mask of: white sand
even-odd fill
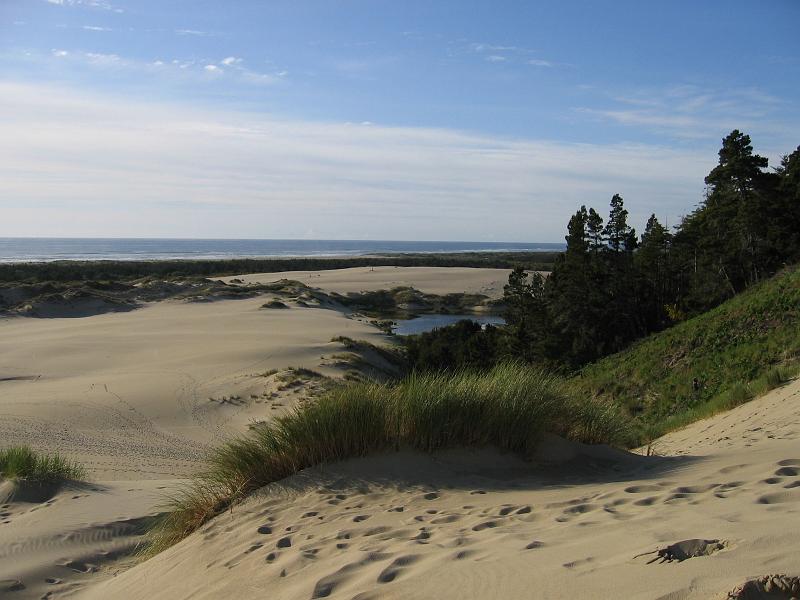
[[[172,549],[88,591],[84,598],[257,598],[306,599],[319,597],[371,599],[488,598],[708,599],[717,597],[748,578],[774,572],[800,574],[800,381],[727,413],[661,439],[659,449],[673,458],[632,457],[616,462],[613,454],[591,449],[551,470],[537,470],[511,457],[485,452],[452,452],[433,457],[403,453],[352,461],[313,470],[263,490],[245,505],[217,519]],[[656,549],[693,538],[722,540],[727,546],[716,553],[679,562],[651,563]]]

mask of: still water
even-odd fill
[[[469,320],[480,324],[484,326],[488,324],[495,325],[501,325],[505,323],[503,317],[488,315],[472,315],[462,314],[458,315],[448,314],[429,314],[405,320],[398,320],[392,329],[395,334],[403,336],[417,334],[430,331],[437,328],[451,325],[462,320]]]

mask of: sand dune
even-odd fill
[[[246,283],[266,283],[282,279],[296,280],[312,287],[342,294],[367,290],[387,289],[403,286],[413,287],[425,293],[441,295],[462,292],[486,295],[491,298],[502,297],[503,287],[508,281],[509,269],[495,269],[448,267],[385,267],[362,267],[317,271],[297,271],[240,275],[220,279],[227,282],[233,279],[238,279]]]
[[[434,457],[402,452],[317,468],[264,489],[244,505],[219,518],[168,551],[88,591],[84,598],[298,598],[577,598],[684,599],[724,597],[732,587],[769,572],[800,573],[800,558],[795,545],[800,536],[800,382],[796,382],[732,411],[663,438],[657,447],[673,456],[621,456],[591,448],[552,451],[552,439],[545,448],[558,465],[536,466],[488,451],[443,453]]]
[[[250,420],[272,415],[272,404],[260,396],[271,387],[263,372],[290,365],[325,370],[323,356],[342,349],[330,339],[340,334],[375,341],[382,339],[375,328],[332,310],[294,308],[283,311],[262,310],[263,298],[205,303],[157,303],[133,312],[98,315],[81,319],[0,319],[0,432],[5,444],[27,443],[38,449],[62,452],[83,462],[97,480],[184,477],[196,468],[209,444],[244,430]],[[217,399],[238,397],[236,402],[221,402]],[[279,409],[287,409],[290,399]]]
[[[265,297],[200,303],[160,302],[135,311],[80,318],[0,319],[0,439],[6,444],[27,443],[39,450],[61,452],[87,465],[93,482],[9,498],[9,485],[0,486],[0,597],[19,598],[317,598],[631,598],[672,600],[720,597],[746,580],[772,573],[800,574],[796,542],[800,535],[800,382],[795,382],[731,411],[664,437],[653,446],[661,456],[647,457],[600,448],[580,448],[552,438],[543,445],[537,465],[488,451],[442,453],[435,456],[395,453],[313,469],[269,487],[161,555],[134,567],[130,554],[165,496],[200,467],[205,451],[225,437],[245,430],[249,422],[282,413],[300,400],[295,388],[281,389],[270,370],[294,366],[339,373],[331,357],[342,349],[330,339],[337,334],[379,342],[384,338],[374,328],[339,311],[315,308],[261,309]],[[289,277],[340,293],[405,284],[433,294],[464,290],[499,296],[507,271],[379,268],[330,272],[247,276],[259,281]]]

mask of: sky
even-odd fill
[[[736,127],[752,136],[755,149],[774,165],[800,143],[800,0],[549,1],[405,0],[0,0],[0,236],[365,239],[560,242],[570,215],[583,203],[605,213],[612,194],[621,193],[637,230],[652,212],[671,226],[703,200],[704,177],[716,162],[721,139]]]

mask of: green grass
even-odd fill
[[[694,421],[734,407],[781,384],[797,372],[800,361],[800,268],[795,266],[756,286],[712,310],[650,337],[617,354],[605,358],[585,368],[576,382],[579,388],[590,394],[613,401],[624,407],[637,419],[639,433],[635,442],[642,443]],[[693,384],[695,377],[699,385],[697,390]]]
[[[363,382],[335,387],[315,402],[298,408],[288,415],[257,427],[247,435],[227,443],[213,453],[207,471],[181,492],[171,498],[171,511],[154,531],[150,551],[155,552],[170,546],[233,505],[253,490],[319,464],[403,448],[429,452],[452,447],[492,447],[526,456],[533,454],[542,433],[547,431],[580,441],[618,443],[628,438],[626,417],[612,404],[595,400],[578,400],[567,383],[538,369],[517,364],[503,364],[486,373],[414,374],[394,384]]]
[[[85,469],[80,465],[57,454],[38,454],[26,446],[16,446],[0,450],[0,479],[19,480],[39,482],[54,482],[64,480],[76,480],[84,478],[86,474]]]

